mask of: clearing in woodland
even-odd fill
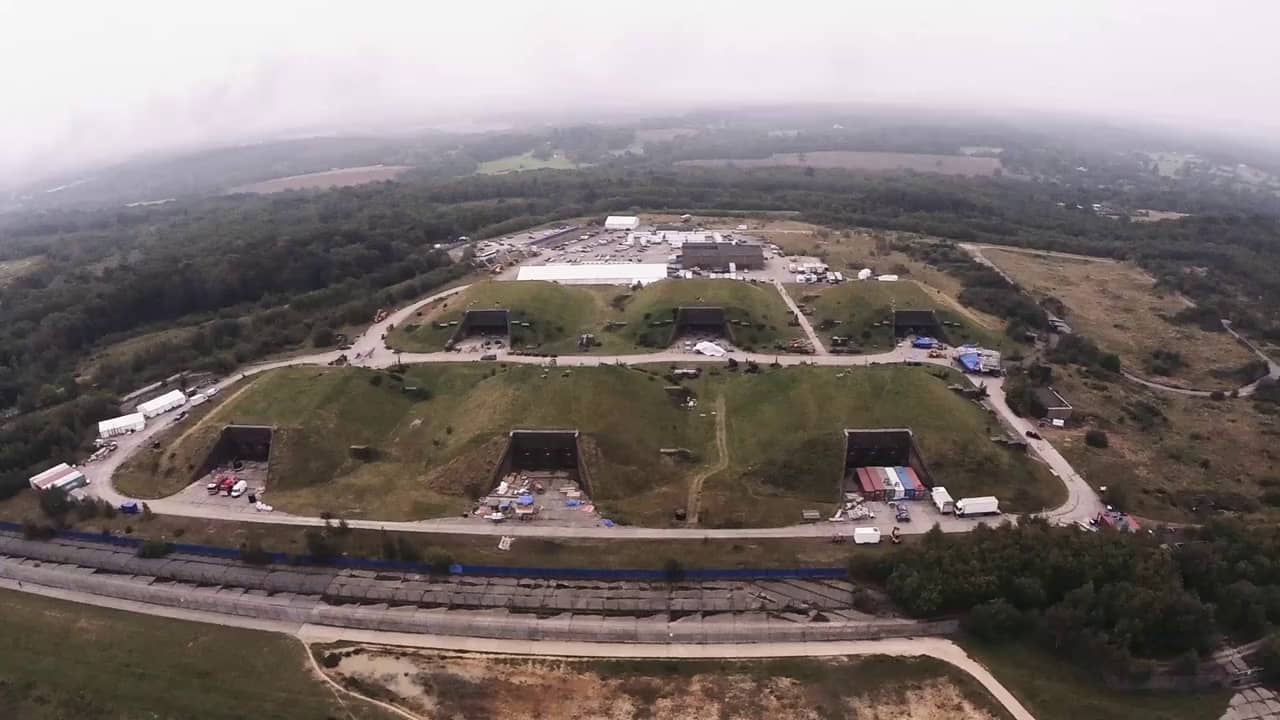
[[[997,158],[962,155],[942,155],[907,153],[852,151],[815,151],[806,153],[777,153],[765,158],[738,158],[680,161],[676,165],[714,167],[731,166],[744,168],[781,166],[831,168],[873,172],[907,170],[916,172],[974,176],[989,176],[1001,174],[1003,167],[1001,161]]]
[[[230,193],[248,193],[265,194],[295,190],[324,189],[334,187],[344,187],[391,180],[411,169],[411,166],[399,166],[374,165],[368,166],[334,169],[325,171],[270,179],[255,183],[238,186],[228,191]]]
[[[1197,389],[1234,389],[1254,378],[1243,379],[1240,374],[1258,358],[1222,329],[1213,331],[1171,320],[1174,315],[1190,306],[1184,298],[1158,288],[1153,277],[1129,263],[998,249],[986,247],[982,254],[1038,299],[1054,298],[1065,306],[1065,320],[1074,331],[1092,339],[1102,350],[1119,354],[1124,370],[1165,384]]]

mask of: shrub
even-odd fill
[[[1216,390],[1210,393],[1210,398],[1215,401],[1222,401],[1226,399],[1226,394],[1220,390]]]
[[[1087,445],[1096,448],[1107,448],[1109,445],[1109,439],[1105,431],[1094,429],[1086,432],[1085,441]]]
[[[338,549],[336,545],[330,538],[328,532],[315,529],[310,529],[303,533],[310,561],[320,564],[329,564],[338,556]]]
[[[55,529],[50,525],[45,523],[37,523],[29,519],[23,521],[23,535],[26,540],[50,540],[56,533]]]
[[[446,575],[450,573],[450,569],[454,562],[453,556],[446,552],[440,551],[432,553],[428,561],[430,566],[430,570],[431,574]]]
[[[336,668],[341,663],[341,655],[334,653],[326,653],[321,658],[321,662],[322,666],[328,669]]]
[[[370,376],[369,380],[369,384],[374,387],[378,387],[382,385],[383,381],[383,376],[380,374],[375,374]]]
[[[172,544],[162,540],[149,539],[139,546],[136,553],[137,557],[151,559],[166,557],[172,550]]]
[[[1028,627],[1027,619],[1022,612],[1003,599],[997,598],[974,607],[964,619],[964,628],[980,639],[991,642],[1001,642],[1014,639]]]

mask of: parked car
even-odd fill
[[[248,486],[246,480],[240,479],[233,485],[229,493],[230,497],[237,498],[243,495],[246,491]]]
[[[496,354],[490,353],[481,356],[480,360],[485,361],[496,361],[497,357]]]
[[[206,490],[209,495],[216,495],[220,492],[221,479],[216,477],[206,485]]]
[[[1042,439],[1041,435],[1037,432],[1032,430],[1027,430],[1025,434],[1029,438],[1034,439],[1038,439],[1036,440]]]
[[[900,503],[896,506],[895,513],[895,520],[898,522],[910,522],[910,517],[909,512],[905,504]]]
[[[224,495],[230,496],[232,490],[237,483],[237,479],[233,476],[225,476],[220,482],[218,488],[220,492]]]

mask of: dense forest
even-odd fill
[[[1280,620],[1280,566],[1274,561],[1280,548],[1280,528],[1247,528],[1233,521],[1217,522],[1167,538],[1108,531],[1092,533],[1050,526],[1043,521],[1021,521],[1018,526],[982,527],[972,533],[944,537],[937,527],[925,536],[922,545],[853,563],[854,574],[883,582],[896,603],[916,617],[963,613],[968,630],[990,641],[1032,640],[1107,678],[1119,680],[1140,679],[1151,670],[1153,660],[1179,660],[1190,666],[1222,636],[1241,642],[1260,638]]]

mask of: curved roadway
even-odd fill
[[[779,527],[730,529],[615,527],[574,527],[532,524],[488,524],[458,517],[411,521],[347,520],[350,526],[359,528],[475,535],[502,535],[562,538],[661,539],[830,537],[837,527],[823,523]],[[384,368],[403,363],[480,362],[478,353],[439,352],[429,353],[398,353],[386,346],[385,335],[423,306],[467,290],[467,284],[434,294],[391,313],[387,318],[370,326],[345,352],[353,367]],[[1105,507],[1094,491],[1046,439],[1028,439],[1031,449],[1066,486],[1068,497],[1062,505],[1042,513],[1055,522],[1068,523],[1094,518]],[[118,450],[100,461],[81,468],[90,482],[88,491],[116,505],[132,499],[116,491],[112,475],[125,460],[169,425],[175,410],[151,420],[143,431],[117,438]],[[928,358],[926,352],[903,346],[875,355],[778,355],[755,353],[733,353],[738,360],[786,366],[812,365],[849,367],[914,362],[947,366],[947,361]],[[145,500],[155,513],[176,516],[313,527],[325,523],[320,517],[298,516],[281,512],[257,513],[241,507],[194,504],[173,497]],[[720,363],[725,360],[666,350],[647,354],[609,355],[574,355],[551,358],[510,354],[503,350],[497,354],[501,362],[529,364],[555,364],[559,366],[597,366],[602,364],[691,363]],[[344,352],[335,350],[248,366],[217,383],[221,390],[246,377],[277,368],[296,366],[325,366]],[[986,384],[990,406],[1022,436],[1034,425],[1013,413],[1005,401],[1002,378],[969,378],[972,382]],[[943,516],[940,523],[945,532],[971,531],[979,521]],[[921,533],[930,529],[923,523],[901,528],[905,533]]]

